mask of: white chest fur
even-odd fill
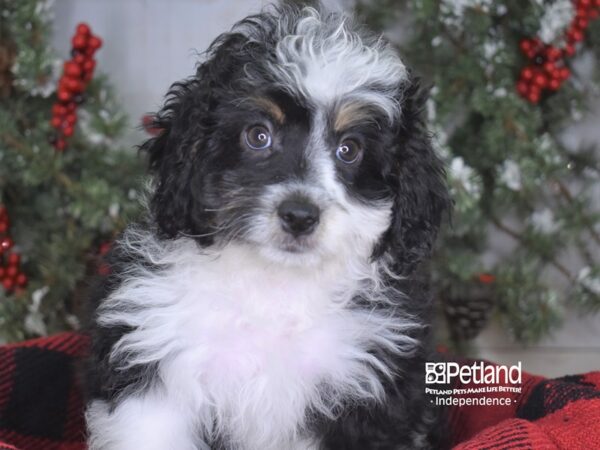
[[[139,270],[105,301],[99,320],[104,325],[126,324],[137,328],[119,342],[113,353],[116,360],[126,360],[126,365],[158,363],[163,394],[197,418],[196,428],[208,438],[218,432],[245,449],[291,448],[302,437],[307,413],[313,410],[333,416],[342,399],[378,398],[383,394],[380,379],[392,370],[374,357],[370,350],[381,346],[397,352],[410,351],[414,343],[403,333],[415,324],[369,311],[359,311],[348,308],[353,295],[370,284],[376,271],[367,264],[358,273],[357,268],[324,265],[321,270],[279,267],[260,260],[247,249],[231,247],[216,255],[201,255],[191,242],[179,242],[176,249],[161,253],[160,262],[165,269],[154,272]]]

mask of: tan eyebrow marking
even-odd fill
[[[343,104],[337,111],[334,122],[334,129],[336,132],[340,132],[348,128],[352,125],[358,122],[369,121],[372,117],[372,108],[360,102],[353,101]]]
[[[252,100],[255,104],[263,109],[269,113],[278,123],[282,124],[285,120],[285,115],[282,109],[273,101],[267,98],[261,97],[253,97]]]

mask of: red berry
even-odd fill
[[[596,10],[590,10],[588,16],[589,18],[593,20],[596,19],[600,16],[600,11]],[[599,4],[598,6],[600,6]]]
[[[535,38],[531,39],[522,39],[520,42],[520,47],[523,52],[523,53],[528,54],[527,55],[532,53],[530,52],[538,52],[542,46],[542,41],[538,38]]]
[[[15,266],[10,266],[7,268],[5,273],[7,277],[14,278],[19,272],[18,268]]]
[[[72,136],[74,132],[74,128],[71,126],[66,126],[63,130],[63,135],[66,137],[70,137]]]
[[[551,72],[550,76],[552,79],[556,79],[560,80],[561,78],[561,69],[557,68],[556,68]]]
[[[483,274],[479,274],[478,279],[481,283],[486,284],[490,284],[495,282],[496,278],[494,275],[486,273],[481,273]]]
[[[73,61],[68,61],[70,62],[65,63],[64,70],[65,75],[76,78],[81,76],[81,69],[77,63]]]
[[[523,69],[521,75],[524,80],[530,80],[532,79],[534,75],[534,71],[530,68],[528,67]]]
[[[87,72],[92,72],[94,69],[96,65],[96,61],[93,59],[89,59],[85,61],[83,65],[83,69]]]
[[[75,102],[70,102],[66,105],[67,107],[67,111],[69,112],[73,112],[75,111],[77,106]]]
[[[11,238],[7,237],[5,237],[0,240],[0,247],[1,251],[5,251],[11,248],[13,245],[14,244]]]
[[[570,29],[567,33],[567,37],[570,43],[575,42],[579,42],[583,40],[584,36],[582,32],[578,29]]]
[[[8,232],[8,224],[5,222],[0,222],[0,234],[2,234],[6,233],[7,230]]]
[[[8,257],[8,264],[14,266],[15,266],[19,265],[20,261],[20,254],[18,253],[11,253]]]
[[[89,40],[89,44],[88,42],[89,47],[95,50],[99,49],[102,45],[102,39],[96,36],[92,36]]]
[[[560,80],[555,78],[552,78],[549,83],[549,89],[553,90],[554,91],[558,90],[561,84]]]
[[[72,125],[73,125],[77,122],[77,118],[76,114],[72,113],[66,116],[66,120],[67,124]]]
[[[76,34],[85,36],[89,36],[91,32],[89,25],[85,23],[80,23],[79,25],[78,23],[76,30]]]
[[[572,44],[567,44],[565,47],[564,51],[567,56],[573,56],[575,53],[575,46]]]
[[[533,42],[529,39],[522,39],[519,44],[522,51],[526,54],[533,48]]]
[[[4,278],[5,274],[5,268],[0,266],[0,278]]]
[[[110,250],[112,246],[112,243],[110,242],[105,242],[101,244],[99,248],[99,253],[100,255],[104,255],[108,253]]]
[[[82,50],[86,48],[88,43],[88,40],[86,36],[82,35],[75,35],[72,39],[72,47],[78,50]]]
[[[547,81],[547,77],[540,73],[535,76],[533,81],[538,87],[542,88],[542,89],[546,87],[547,83],[548,79]]]
[[[55,142],[54,146],[56,150],[60,151],[64,151],[64,150],[66,147],[66,143],[64,139],[60,139],[60,138]]]
[[[2,284],[6,291],[11,291],[14,287],[14,280],[11,278],[10,278],[7,277],[3,279]]]
[[[16,278],[16,280],[15,280],[18,286],[23,287],[27,284],[28,280],[26,275],[23,273],[19,273]]]
[[[555,61],[559,59],[561,55],[561,51],[558,48],[551,46],[546,50],[546,56],[549,62],[550,61]]]
[[[70,79],[67,79],[65,84],[66,84],[67,89],[71,91],[71,92],[78,93],[82,91],[83,89],[83,84],[78,79],[72,78],[68,78]]]
[[[560,69],[560,77],[562,80],[566,80],[570,77],[571,73],[569,69],[566,67],[564,67]]]
[[[67,110],[65,106],[60,104],[54,104],[52,108],[52,112],[54,116],[62,116],[66,114],[67,112]]]
[[[524,96],[528,93],[529,89],[529,85],[524,81],[522,80],[517,83],[517,90],[520,95]]]
[[[68,92],[68,85],[70,78],[66,76],[63,76],[59,79],[58,90],[67,90]]]
[[[68,90],[64,89],[59,89],[57,96],[60,101],[65,103],[71,100],[71,94]]]
[[[544,71],[548,73],[552,73],[555,69],[555,64],[552,62],[545,62],[543,68],[544,66]]]
[[[55,117],[57,116],[53,117],[52,118],[50,122],[52,127],[55,128],[60,128],[62,124],[62,119],[59,117]]]
[[[74,60],[75,63],[80,66],[86,61],[86,57],[83,53],[79,53],[75,55]]]
[[[589,24],[589,20],[585,18],[581,17],[575,19],[575,23],[578,29],[583,30],[587,28]]]

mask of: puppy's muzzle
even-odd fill
[[[283,230],[297,237],[310,234],[315,230],[319,222],[320,213],[319,208],[308,200],[296,198],[292,198],[283,201],[279,206],[277,210]]]

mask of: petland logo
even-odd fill
[[[522,377],[521,362],[511,366],[501,365],[486,365],[481,360],[470,365],[461,365],[455,362],[426,363],[426,369],[425,380],[426,384],[452,384],[457,377],[462,384],[484,384],[488,385],[503,384],[521,384]]]

